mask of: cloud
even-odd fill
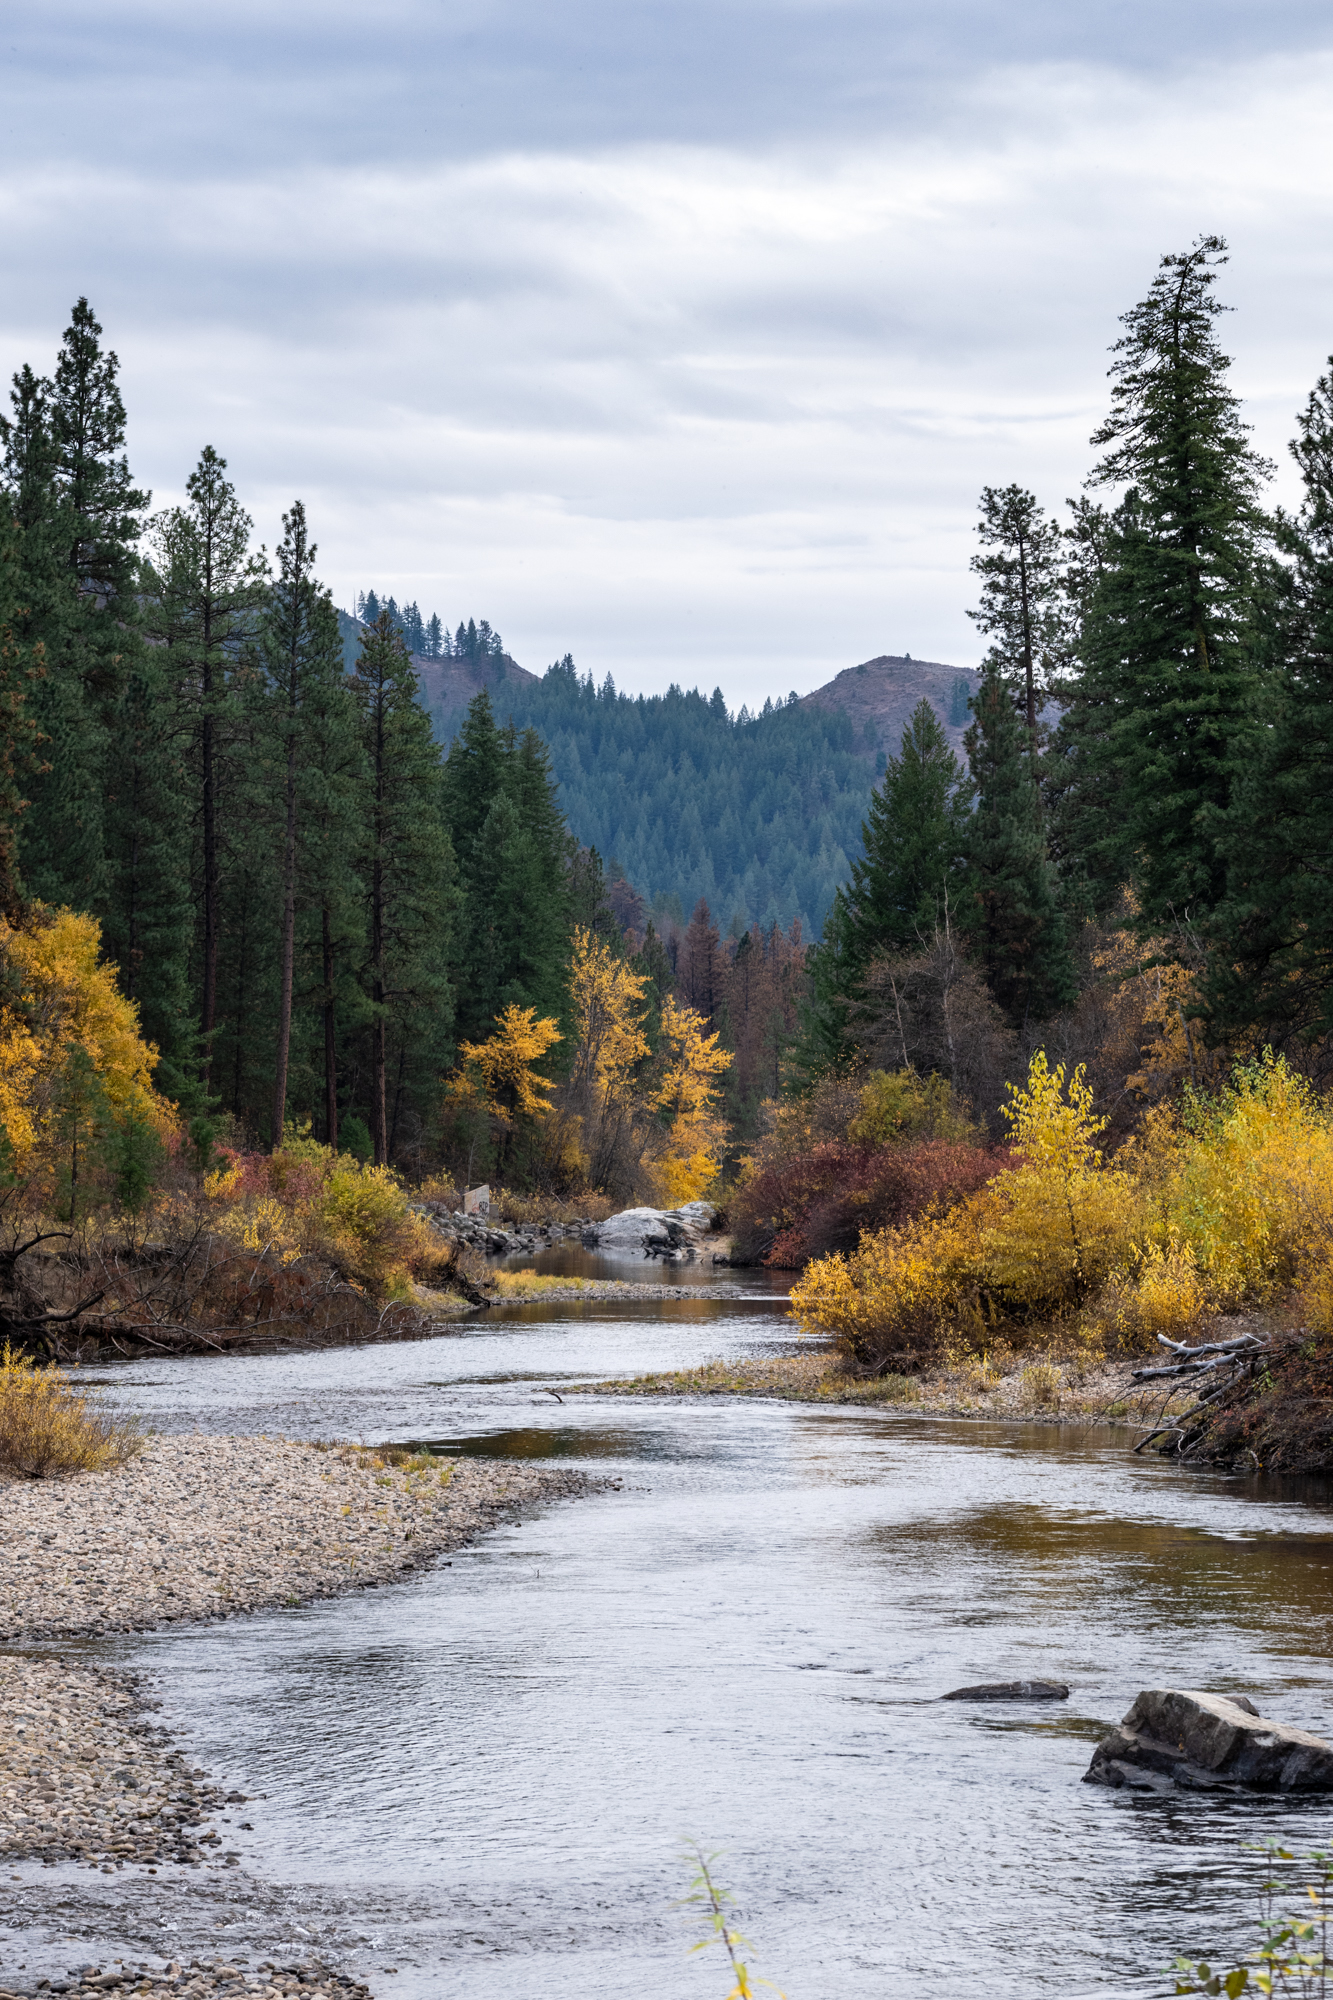
[[[171,174],[127,144],[112,162],[21,153],[0,197],[9,262],[0,361],[47,366],[74,295],[87,291],[122,358],[135,472],[173,499],[203,442],[222,449],[268,540],[295,492],[311,506],[326,573],[342,600],[372,583],[447,617],[490,616],[521,661],[538,667],[565,651],[626,687],[720,681],[734,701],[813,684],[879,650],[974,659],[967,566],[978,489],[1017,478],[1058,507],[1086,472],[1117,315],[1146,289],[1160,253],[1216,228],[1233,239],[1227,330],[1261,444],[1276,456],[1328,348],[1330,55],[1274,56],[1149,75],[1073,61],[990,63],[948,89],[918,49],[937,94],[931,116],[867,132],[799,129],[758,140],[385,146],[348,159],[344,134],[301,160],[180,148]],[[787,53],[811,30],[867,35],[864,9],[769,9]],[[334,12],[317,66],[338,65],[352,17]],[[389,50],[415,17],[404,7],[389,15]]]

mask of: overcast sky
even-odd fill
[[[122,361],[133,471],[169,505],[205,442],[218,448],[270,546],[284,505],[304,497],[337,600],[373,584],[448,620],[488,616],[518,660],[538,670],[563,653],[628,690],[720,682],[733,703],[811,686],[878,652],[975,662],[968,563],[978,489],[1017,479],[1057,508],[1083,481],[1118,315],[1147,289],[1160,254],[1213,230],[1231,240],[1225,335],[1261,446],[1281,457],[1293,415],[1333,348],[1333,16],[1313,0],[1008,0],[685,0],[669,6],[606,0],[265,4],[244,0],[78,5],[34,0],[0,36],[5,104],[0,366],[49,369],[73,299],[87,293]]]

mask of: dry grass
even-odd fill
[[[6,1344],[0,1355],[0,1471],[35,1478],[114,1469],[140,1454],[143,1444],[136,1419],[119,1416],[99,1406],[97,1399],[78,1389],[65,1371],[53,1366],[41,1368]]]
[[[517,1224],[550,1222],[605,1221],[617,1210],[617,1204],[606,1195],[588,1189],[563,1201],[539,1194],[523,1194],[499,1188],[492,1196],[491,1211],[505,1221]]]
[[[916,1375],[889,1373],[875,1378],[846,1373],[836,1355],[826,1350],[735,1361],[713,1361],[694,1368],[561,1389],[566,1394],[766,1397],[805,1403],[908,1408],[921,1415],[1017,1417],[1047,1421],[1108,1421],[1148,1428],[1161,1400],[1129,1382],[1130,1361],[1067,1351],[1057,1345],[1036,1358],[1029,1349],[1020,1357],[1002,1346],[987,1356],[967,1356]]]

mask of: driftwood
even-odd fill
[[[1162,1420],[1133,1447],[1139,1453],[1160,1438],[1172,1437],[1175,1455],[1184,1455],[1205,1427],[1196,1420],[1211,1417],[1246,1388],[1273,1349],[1270,1341],[1249,1332],[1229,1340],[1203,1343],[1193,1347],[1157,1334],[1158,1344],[1180,1357],[1170,1365],[1131,1371],[1135,1382],[1168,1381],[1179,1384],[1207,1381],[1207,1387],[1190,1409],[1166,1417],[1166,1406],[1177,1391],[1175,1387],[1168,1390]]]

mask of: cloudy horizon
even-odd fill
[[[86,292],[121,359],[134,474],[170,505],[205,442],[223,452],[261,540],[273,543],[283,506],[304,498],[337,601],[373,585],[448,621],[486,616],[534,671],[561,655],[631,691],[720,683],[733,704],[815,686],[856,661],[887,651],[972,664],[981,649],[965,614],[978,490],[1015,479],[1058,509],[1087,473],[1117,316],[1146,291],[1160,256],[1211,230],[1230,239],[1224,336],[1258,445],[1281,465],[1275,492],[1291,495],[1285,440],[1333,345],[1328,285],[1333,32],[1312,5],[1125,7],[1072,21],[1054,6],[943,5],[924,22],[903,5],[682,6],[638,19],[586,5],[559,20],[525,5],[435,9],[414,3],[379,10],[200,6],[186,21],[162,5],[44,8],[6,36],[11,167],[2,197],[11,279],[0,314],[0,366],[50,369],[73,299]]]

